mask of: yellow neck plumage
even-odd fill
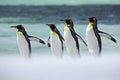
[[[54,35],[57,33],[51,30],[50,32],[53,36]]]
[[[92,26],[93,23],[91,22],[89,23],[87,28],[93,28],[93,24]]]
[[[24,35],[21,33],[23,32],[18,31],[17,30],[17,35],[20,36]]]
[[[67,24],[64,29],[67,30],[69,30],[69,26]]]

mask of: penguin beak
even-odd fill
[[[18,28],[15,26],[11,26],[11,28]]]
[[[62,19],[60,21],[66,22],[66,20]]]
[[[85,18],[87,19],[83,19],[81,20],[89,21],[89,18]]]
[[[51,28],[50,24],[45,24],[48,26]]]
[[[51,25],[47,24],[45,24],[49,26]]]
[[[45,24],[49,26],[51,30],[52,30],[51,26],[49,25],[51,24]]]

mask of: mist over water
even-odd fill
[[[67,56],[66,56],[62,59],[58,59],[51,55],[42,55],[44,56],[38,55],[32,55],[34,56],[30,59],[25,59],[17,55],[9,56],[0,56],[0,79],[3,80],[49,80],[47,79],[54,80],[81,80],[79,79],[86,80],[119,80],[120,78],[120,54],[106,54],[99,57],[90,55],[82,55],[82,57],[75,59],[71,58]]]

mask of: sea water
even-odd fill
[[[86,80],[119,80],[120,78],[120,30],[119,32],[120,26],[120,7],[119,5],[115,6],[111,5],[98,5],[90,6],[85,5],[87,6],[0,6],[0,80],[49,80],[47,79],[54,80],[81,80],[79,79]],[[30,59],[25,59],[24,57],[20,56],[17,44],[16,33],[17,30],[15,29],[10,28],[10,26],[21,24],[24,26],[28,34],[34,36],[38,37],[42,39],[43,39],[46,43],[50,33],[50,28],[45,24],[50,23],[54,23],[60,31],[63,36],[63,32],[65,24],[64,23],[59,21],[61,19],[68,18],[72,18],[74,22],[74,27],[76,32],[85,40],[85,32],[88,22],[83,20],[84,17],[84,19],[91,16],[94,16],[98,18],[98,26],[99,30],[106,32],[112,35],[117,41],[117,43],[115,43],[110,40],[106,38],[102,38],[102,49],[101,56],[94,56],[90,54],[89,53],[87,48],[79,39],[80,47],[80,51],[81,57],[76,59],[70,58],[71,57],[67,56],[65,44],[64,46],[64,55],[62,59],[58,59],[51,53],[50,48],[47,47],[47,44],[43,45],[39,43],[33,42],[31,42],[32,46],[32,58]],[[94,14],[93,11],[97,11]]]

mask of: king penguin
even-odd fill
[[[48,47],[51,47],[51,50],[54,55],[58,58],[61,58],[63,55],[63,41],[64,39],[59,31],[54,24],[45,24],[48,25],[50,27],[51,31],[50,30],[50,35],[48,39]]]
[[[30,41],[34,41],[44,44],[46,43],[42,40],[38,38],[33,36],[29,36],[26,32],[24,27],[22,26],[24,25],[18,25],[16,26],[11,26],[11,28],[15,28],[18,29],[17,34],[17,42],[19,50],[21,55],[25,57],[31,57],[31,46]]]
[[[116,39],[114,38],[109,34],[98,30],[97,23],[97,19],[95,17],[91,17],[87,19],[89,22],[89,23],[86,29],[86,40],[88,47],[89,52],[95,54],[100,54],[101,52],[102,47],[101,36],[105,37],[111,40],[116,43]]]
[[[69,56],[74,57],[78,57],[80,55],[79,50],[79,45],[78,38],[80,38],[83,42],[86,46],[87,45],[84,40],[83,40],[81,36],[78,35],[75,31],[73,26],[73,22],[72,19],[64,19],[60,20],[63,21],[67,24],[66,25],[64,28],[64,37],[67,50]]]

